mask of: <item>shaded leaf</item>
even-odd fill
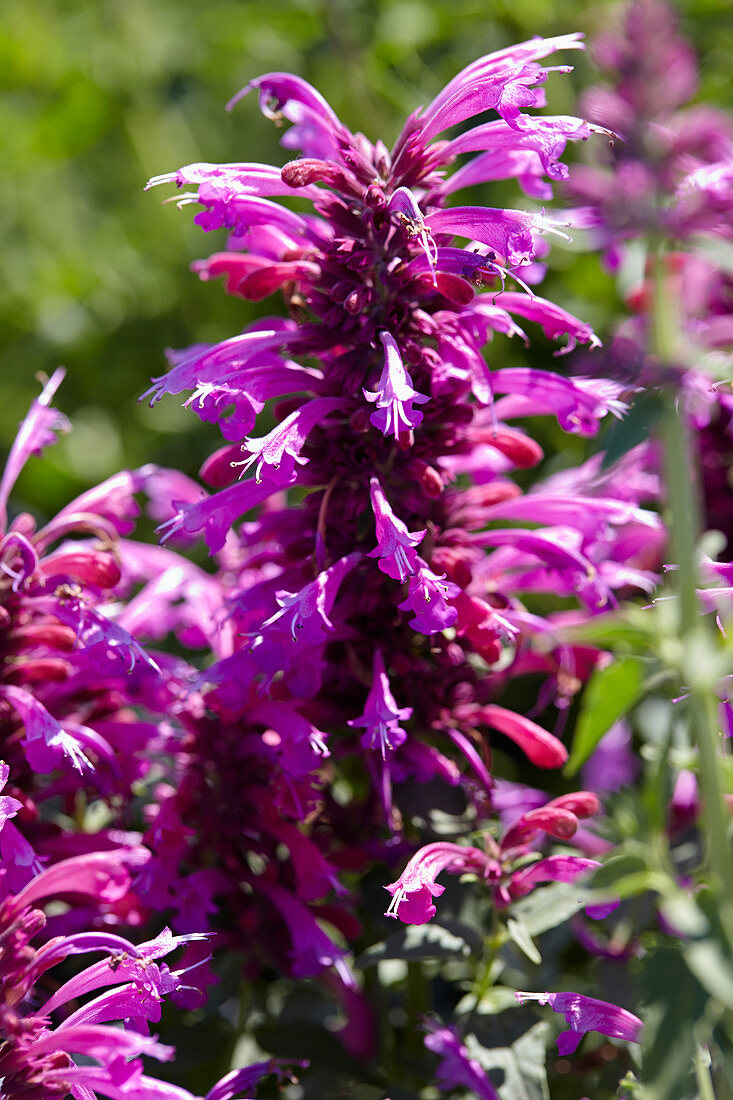
[[[521,920],[531,936],[537,936],[563,923],[583,908],[588,901],[580,887],[564,883],[554,883],[549,885],[536,888],[532,893],[514,903],[512,911],[517,918]]]
[[[627,413],[622,419],[614,421],[605,439],[606,449],[601,466],[601,470],[606,470],[634,447],[648,439],[654,426],[660,418],[663,410],[663,403],[660,393],[646,392],[636,399]]]
[[[507,1009],[516,1006],[516,997],[514,991],[504,986],[493,985],[477,1000],[473,993],[466,994],[459,1002],[455,1010],[457,1016],[469,1016],[474,1012],[480,1015],[491,1015],[503,1012]]]
[[[653,1096],[671,1100],[685,1100],[693,1094],[691,1084],[696,1025],[705,1014],[706,992],[686,966],[676,945],[661,947],[648,953],[641,966],[640,985],[645,1001],[645,1009],[641,1014],[644,1021],[642,1033],[642,1080]]]
[[[409,961],[428,959],[466,958],[481,954],[483,943],[480,933],[470,926],[458,921],[433,922],[423,925],[407,925],[381,942],[368,947],[355,961],[355,966],[363,969],[389,959],[403,959]]]
[[[587,899],[593,903],[615,897],[622,899],[650,891],[654,891],[664,895],[668,894],[673,885],[669,877],[661,871],[650,868],[644,859],[637,855],[622,855],[611,859],[595,872],[591,881],[591,888]]]
[[[472,1057],[476,1057],[484,1069],[491,1074],[491,1079],[503,1100],[549,1100],[549,1090],[545,1068],[546,1048],[550,1025],[544,1020],[534,1024],[517,1036],[514,1041],[504,1046],[494,1045],[487,1049],[476,1036],[469,1036],[466,1043]],[[499,1020],[494,1017],[489,1018],[497,1025],[507,1023],[506,1016]],[[492,1030],[498,1037],[499,1028],[495,1026]],[[509,1015],[515,1017],[515,1012]]]
[[[721,906],[707,891],[701,891],[694,902],[690,897],[686,913],[686,926],[682,929],[689,937],[681,943],[681,950],[686,963],[693,974],[710,995],[729,1009],[733,1009],[733,948],[726,934],[721,917]],[[678,912],[683,907],[678,904]]]

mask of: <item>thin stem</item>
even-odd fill
[[[696,1047],[694,1064],[698,1089],[698,1100],[716,1100],[714,1089],[710,1074],[710,1060],[704,1047],[698,1042]]]
[[[666,395],[662,427],[664,443],[668,504],[671,523],[672,551],[677,568],[673,576],[678,598],[678,629],[680,645],[680,669],[689,683],[688,709],[693,735],[699,751],[708,864],[719,879],[724,897],[733,901],[733,862],[727,837],[727,815],[718,760],[719,733],[715,713],[710,674],[716,647],[707,622],[701,615],[697,593],[696,547],[701,527],[695,487],[694,465],[687,430],[671,386]],[[662,255],[657,260],[652,331],[655,351],[662,365],[671,366],[678,360],[677,311],[671,298]]]

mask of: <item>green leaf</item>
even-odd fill
[[[593,673],[583,696],[582,707],[576,727],[571,754],[564,770],[564,775],[573,776],[589,757],[601,739],[616,722],[629,711],[641,696],[643,689],[642,663],[634,657],[624,657]]]
[[[591,880],[587,901],[593,902],[607,900],[611,895],[622,899],[650,891],[654,891],[662,895],[667,895],[674,887],[674,882],[670,877],[661,871],[651,868],[641,856],[633,855],[622,855],[611,859],[595,872]]]
[[[480,933],[470,926],[458,921],[431,922],[424,925],[408,925],[381,942],[368,947],[355,961],[355,966],[363,969],[375,965],[384,960],[399,959],[414,961],[425,959],[464,959],[474,955],[480,955],[483,949],[483,941]]]
[[[643,872],[648,870],[648,865],[642,857],[637,855],[622,855],[611,858],[596,871],[591,881],[591,889],[598,891],[616,887],[619,881],[628,876]]]
[[[538,965],[543,961],[540,953],[533,941],[531,936],[525,924],[519,919],[515,917],[510,917],[507,923],[507,930],[511,939],[529,960]]]
[[[713,998],[729,1009],[733,1009],[733,947],[727,935],[723,922],[723,909],[718,900],[707,891],[701,890],[695,900],[687,898],[689,905],[685,911],[680,904],[677,910],[684,922],[682,929],[688,936],[681,944],[681,952],[689,968],[700,983]]]
[[[641,963],[639,985],[644,994],[645,1007],[641,1014],[644,1021],[642,1036],[642,1066],[640,1075],[651,1096],[672,1100],[685,1100],[695,1094],[692,1090],[692,1062],[695,1046],[695,1028],[705,1015],[706,993],[684,963],[676,944],[649,951]]]
[[[605,438],[606,449],[601,466],[602,471],[607,469],[631,449],[649,438],[652,428],[660,418],[663,408],[663,402],[659,393],[647,392],[638,397],[624,417],[614,422]]]
[[[582,896],[583,890],[565,883],[554,883],[549,885],[537,888],[530,894],[514,903],[512,911],[516,918],[522,921],[528,933],[532,936],[536,936],[560,925],[578,912],[586,903],[586,898]]]
[[[716,938],[710,936],[701,940],[688,942],[682,946],[682,954],[690,970],[711,996],[729,1009],[733,1009],[733,961],[725,950],[725,946]]]
[[[363,1079],[373,1075],[364,1070],[360,1065],[347,1051],[337,1037],[323,1028],[304,1020],[290,1021],[281,1019],[276,1021],[269,1021],[255,1027],[254,1031],[257,1041],[263,1048],[278,1057],[307,1060],[313,1067],[326,1067],[330,1073],[359,1074]]]
[[[485,991],[478,1001],[473,993],[468,993],[463,996],[457,1005],[455,1011],[456,1017],[469,1016],[473,1013],[481,1015],[491,1015],[503,1013],[506,1009],[516,1007],[516,997],[514,991],[504,986],[494,985]]]
[[[466,1038],[466,1045],[471,1057],[475,1057],[486,1071],[491,1071],[491,1078],[502,1100],[549,1100],[549,1091],[545,1069],[546,1047],[550,1024],[543,1020],[526,1028],[526,1017],[510,1012],[498,1017],[493,1016],[483,1017],[481,1023],[489,1026],[477,1028],[476,1034]],[[504,1035],[504,1046],[500,1044]]]
[[[651,625],[648,614],[645,619],[636,614],[639,609],[627,606],[623,611],[615,611],[591,617],[586,621],[568,627],[566,631],[569,640],[573,642],[589,642],[603,648],[612,649],[621,645],[638,650],[647,650],[651,640]]]

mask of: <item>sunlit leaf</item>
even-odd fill
[[[615,661],[611,664],[594,672],[583,696],[581,712],[576,726],[570,758],[565,766],[565,774],[574,775],[590,756],[605,733],[623,716],[628,713],[641,696],[643,688],[643,674],[641,662],[634,657],[625,657]]]

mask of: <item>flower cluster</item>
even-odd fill
[[[539,888],[562,886],[593,921],[607,918],[619,901],[579,895],[608,845],[594,827],[610,774],[583,790],[547,793],[515,780],[559,770],[568,760],[562,725],[577,692],[608,655],[569,639],[568,629],[655,585],[666,536],[658,514],[659,478],[642,448],[606,469],[598,455],[571,469],[549,472],[527,421],[553,417],[555,432],[591,439],[606,418],[625,415],[628,380],[501,364],[494,337],[526,341],[534,326],[563,353],[600,344],[590,326],[538,293],[550,236],[569,229],[538,207],[569,174],[561,159],[567,145],[613,129],[635,150],[634,111],[675,110],[688,56],[676,38],[658,37],[657,63],[680,62],[661,105],[645,106],[646,70],[616,96],[630,109],[592,124],[573,116],[541,114],[552,54],[581,48],[580,35],[531,40],[477,59],[408,120],[392,149],[350,131],[313,87],[287,72],[258,76],[230,104],[254,92],[266,117],[289,124],[281,144],[297,157],[280,168],[253,162],[190,165],[149,182],[176,185],[204,231],[228,230],[225,248],[193,266],[203,280],[223,277],[228,293],[255,302],[281,291],[286,315],[265,317],[228,339],[169,352],[170,370],[152,381],[150,403],[172,394],[222,434],[223,444],[201,467],[206,490],[179,472],[149,466],[122,473],[79,497],[41,527],[27,514],[9,517],[8,497],[25,460],[66,424],[50,404],[62,375],[51,378],[21,427],[0,484],[0,730],[5,763],[0,769],[0,969],[3,991],[0,1089],[24,1099],[196,1100],[186,1088],[154,1080],[141,1058],[170,1059],[173,1050],[148,1034],[165,998],[186,1009],[199,1007],[224,952],[235,953],[237,974],[312,979],[337,1007],[339,1040],[352,1059],[370,1062],[380,1023],[349,952],[360,936],[373,865],[392,897],[386,915],[420,926],[436,917],[442,874],[477,879],[492,913],[529,949],[512,908]],[[654,222],[679,237],[707,228],[712,205],[725,206],[727,144],[671,125],[663,149],[638,155],[656,165]],[[588,1030],[636,1043],[642,1023],[630,1012],[579,993],[516,994],[566,1014],[559,1052],[569,1055]],[[439,1058],[438,1084],[492,1098],[500,1095],[453,1026],[428,1023],[425,1047]],[[678,274],[697,288],[687,321],[711,351],[727,340],[723,276],[685,263]],[[601,177],[580,173],[574,194],[586,196],[574,222],[603,228],[607,249],[652,223],[625,197],[624,225],[590,193]],[[461,189],[515,179],[528,199],[517,209],[453,204]],[[231,1071],[205,1100],[232,1100],[268,1073],[287,1079],[285,1064],[274,1059]],[[463,813],[461,830],[440,833],[427,818],[435,791],[455,795]],[[142,496],[164,544],[150,547],[131,538]],[[201,537],[211,560],[201,568],[182,553]],[[506,761],[514,780],[494,776],[493,754]],[[174,971],[162,960],[180,947],[183,953]],[[78,955],[103,957],[79,969]],[[658,198],[673,185],[676,205]]]
[[[391,151],[348,130],[314,88],[295,76],[275,72],[253,80],[230,105],[254,91],[266,116],[291,123],[282,144],[302,155],[279,169],[251,162],[190,165],[149,182],[182,188],[179,205],[198,204],[195,221],[205,230],[228,229],[227,249],[193,265],[202,279],[224,277],[227,292],[256,302],[281,289],[289,317],[266,317],[225,341],[171,353],[171,370],[153,381],[150,401],[187,392],[186,405],[205,421],[217,423],[226,442],[202,467],[202,476],[215,492],[178,507],[161,531],[166,539],[201,535],[224,574],[230,648],[197,682],[207,711],[180,715],[189,732],[176,784],[161,797],[148,835],[154,870],[173,905],[195,910],[255,967],[289,959],[291,974],[314,976],[335,966],[344,990],[353,984],[340,947],[316,922],[324,920],[348,937],[354,896],[326,902],[330,890],[343,895],[339,869],[358,870],[393,847],[404,827],[399,791],[438,779],[462,786],[481,818],[491,814],[494,782],[485,762],[490,730],[507,752],[518,750],[537,768],[558,768],[568,753],[558,736],[494,701],[511,677],[540,672],[548,676],[544,697],[567,703],[599,657],[564,642],[560,617],[529,610],[541,594],[567,597],[587,616],[614,604],[618,589],[650,588],[664,535],[657,516],[642,506],[650,487],[624,467],[601,479],[590,467],[521,491],[512,474],[541,464],[541,446],[512,421],[551,415],[565,432],[592,437],[606,415],[622,415],[621,385],[525,367],[489,368],[481,350],[496,333],[526,341],[523,322],[539,325],[547,338],[598,345],[590,327],[533,291],[555,222],[542,211],[445,205],[462,188],[498,179],[517,179],[528,196],[545,200],[567,172],[559,160],[568,141],[586,140],[596,128],[575,117],[530,114],[544,104],[545,56],[581,45],[578,36],[531,41],[481,59],[457,75],[430,105],[411,116]],[[577,855],[550,855],[526,866],[539,837],[568,838],[599,804],[582,792],[532,811],[485,849],[438,842],[420,850],[394,885],[390,913],[415,924],[431,918],[439,870],[479,873],[503,907],[545,881],[573,881],[598,863]],[[334,800],[327,778],[351,757],[360,758],[373,783],[360,814]],[[314,213],[297,213],[278,201],[291,194],[312,201]],[[459,138],[441,136],[458,122],[465,126]],[[377,843],[381,824],[395,839]],[[496,120],[471,122],[488,109]],[[448,173],[463,154],[476,154]]]

